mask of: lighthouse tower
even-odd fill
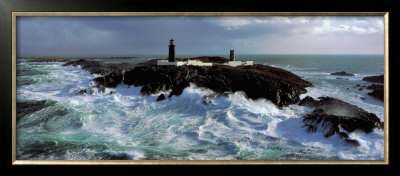
[[[235,57],[234,50],[230,50],[230,57],[229,61],[235,61]]]
[[[171,39],[169,45],[169,57],[168,61],[171,62],[175,62],[175,48],[174,41],[175,40]]]

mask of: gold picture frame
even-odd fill
[[[389,45],[389,12],[12,12],[12,165],[316,165],[328,165],[332,164],[339,165],[352,165],[356,164],[365,165],[389,165]],[[18,16],[382,16],[384,20],[384,106],[384,160],[318,160],[314,161],[294,160],[284,160],[280,161],[272,160],[17,160],[16,157],[16,48],[16,21]]]

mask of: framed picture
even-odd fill
[[[252,164],[388,164],[389,147],[388,132],[389,85],[388,78],[388,12],[339,12],[335,13],[273,12],[12,12],[12,19],[12,123],[12,155],[13,165],[72,164],[151,165],[202,164],[209,165]]]

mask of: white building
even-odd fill
[[[196,60],[192,60],[182,61],[169,62],[169,61],[165,59],[166,60],[157,60],[157,65],[164,66],[164,65],[181,66],[185,65],[202,66],[211,66],[214,64],[209,62],[204,62]]]
[[[253,65],[253,61],[228,61],[224,63],[220,63],[204,62],[197,60],[178,61],[172,62],[167,61],[169,60],[164,59],[162,60],[157,60],[157,65],[164,66],[182,66],[186,65],[199,66],[205,66],[222,65],[226,65],[234,67],[238,66],[242,66]]]
[[[238,66],[242,66],[253,65],[253,61],[228,61],[224,63],[220,63],[204,62],[198,60],[194,60],[180,61],[170,62],[166,59],[161,59],[163,60],[157,60],[157,65],[162,66],[182,66],[186,65],[199,66],[205,66],[222,65],[226,65],[234,67]]]
[[[238,66],[242,66],[253,65],[253,61],[228,61],[228,62],[221,64],[224,65],[228,65],[234,67]]]

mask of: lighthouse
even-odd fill
[[[220,62],[214,62],[210,61],[206,62],[203,62],[202,58],[180,59],[178,62],[175,58],[175,48],[174,41],[172,38],[169,43],[169,54],[168,59],[158,59],[157,62],[157,66],[184,66],[188,65],[195,66],[205,66],[222,65],[226,65],[234,67],[238,66],[242,66],[253,65],[253,61],[235,61],[235,55],[234,50],[230,50],[230,55],[229,60],[222,63]]]
[[[229,61],[235,61],[235,57],[234,50],[230,50],[230,56]]]
[[[175,40],[171,39],[169,45],[169,56],[168,61],[171,62],[175,62],[175,48],[174,41]]]

